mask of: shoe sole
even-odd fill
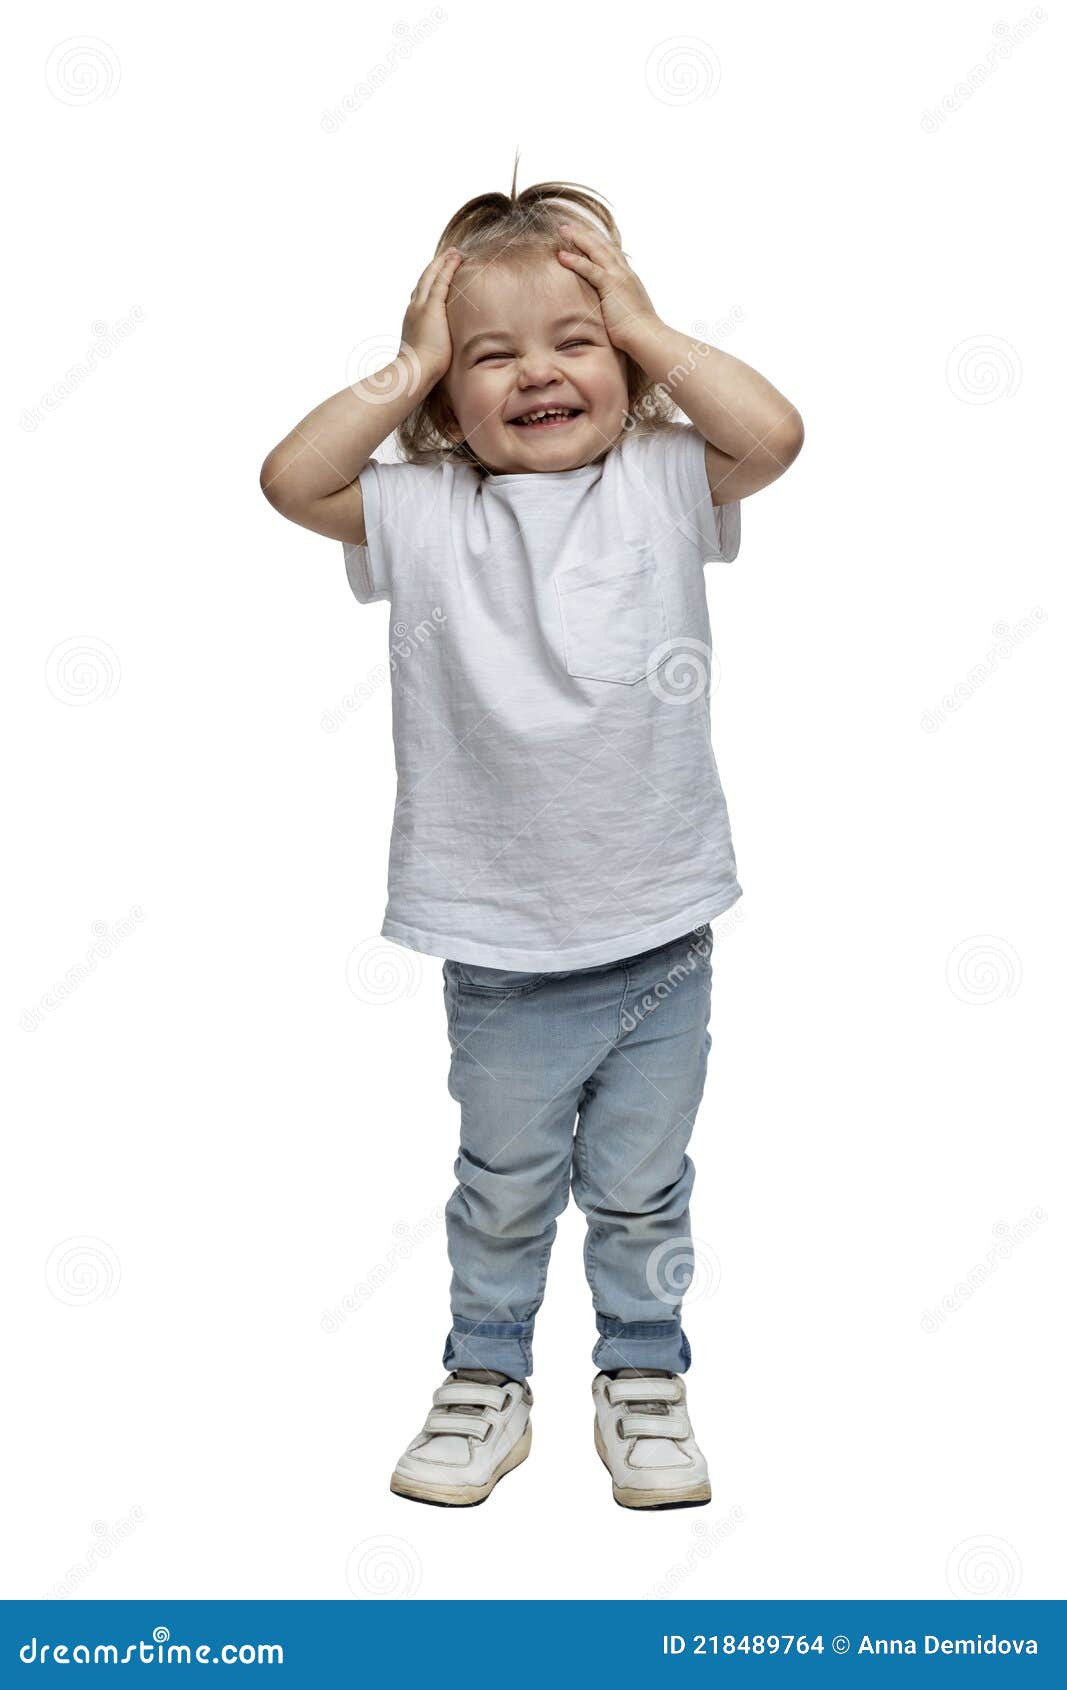
[[[396,1495],[427,1504],[450,1507],[475,1506],[485,1501],[499,1480],[523,1462],[529,1454],[532,1438],[532,1427],[528,1421],[522,1436],[486,1482],[481,1485],[448,1486],[425,1483],[394,1471],[390,1481],[390,1490]]]
[[[612,1475],[612,1489],[614,1501],[622,1507],[648,1510],[667,1509],[705,1505],[711,1501],[711,1488],[709,1480],[705,1480],[694,1486],[652,1490],[617,1485]],[[606,1469],[612,1472],[598,1422],[594,1422],[594,1434],[596,1450]]]

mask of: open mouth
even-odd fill
[[[579,409],[564,407],[547,407],[535,409],[522,416],[509,419],[510,425],[524,428],[528,430],[538,430],[556,428],[566,425],[584,413]]]

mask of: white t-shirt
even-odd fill
[[[703,564],[738,555],[740,504],[712,505],[701,437],[692,425],[674,424],[655,432],[625,435],[600,462],[565,472],[488,474],[462,463],[423,465],[370,461],[360,475],[368,543],[344,548],[349,584],[360,603],[389,599],[393,726],[397,781],[383,935],[421,953],[511,970],[552,972],[601,965],[668,942],[729,908],[740,896],[728,818],[710,738],[711,641]]]

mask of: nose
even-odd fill
[[[559,382],[560,378],[550,357],[544,353],[528,353],[519,360],[518,387],[525,389],[532,387],[545,387]]]

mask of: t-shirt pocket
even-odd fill
[[[610,554],[561,571],[554,579],[562,628],[564,656],[568,673],[577,678],[632,685],[654,672],[671,654],[671,638],[656,558],[649,543],[624,542]]]

